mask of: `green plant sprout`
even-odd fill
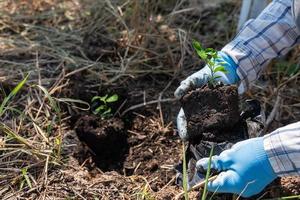
[[[92,98],[92,102],[98,101],[102,104],[95,109],[93,111],[94,114],[102,116],[100,117],[102,118],[108,118],[112,116],[111,110],[112,112],[112,110],[109,104],[114,102],[118,101],[119,97],[117,94],[114,94],[110,96],[107,94],[104,96],[95,96]]]
[[[192,43],[194,50],[195,48],[196,52],[201,59],[206,63],[210,70],[210,74],[208,74],[208,84],[210,87],[214,87],[218,84],[217,79],[221,77],[221,76],[215,74],[218,72],[227,73],[227,71],[223,65],[221,65],[225,63],[220,62],[222,63],[216,64],[215,60],[219,58],[218,53],[217,51],[212,48],[203,48],[201,44],[197,41],[195,40],[194,39]]]
[[[206,200],[207,195],[208,191],[207,192],[207,187],[209,180],[211,170],[211,166],[212,158],[214,150],[214,146],[212,146],[209,157],[208,164],[208,170],[207,168],[205,179],[205,183],[203,191],[201,200]]]
[[[182,198],[180,197],[184,197],[185,200],[189,200],[189,198],[188,193],[193,190],[199,189],[199,188],[204,186],[203,192],[202,195],[201,200],[206,200],[208,192],[207,190],[207,186],[208,182],[215,179],[217,177],[215,176],[210,177],[211,175],[211,166],[212,158],[214,150],[214,146],[213,145],[210,151],[208,163],[208,168],[206,172],[205,179],[204,181],[197,184],[188,189],[188,183],[187,166],[185,152],[185,144],[183,141],[182,147],[183,155],[182,153],[183,165],[183,192],[179,193],[175,198],[177,200]],[[212,199],[215,193],[214,192],[210,199]]]
[[[22,168],[21,171],[21,175],[23,180],[22,180],[20,185],[20,189],[23,189],[25,183],[25,181],[27,185],[31,188],[32,188],[32,185],[30,179],[28,175],[28,171],[27,173],[28,168]]]

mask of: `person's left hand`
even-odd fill
[[[215,180],[208,183],[208,190],[212,192],[231,193],[239,194],[244,197],[249,197],[259,193],[270,183],[277,177],[270,163],[267,155],[264,149],[263,140],[263,136],[258,138],[254,138],[239,142],[233,145],[231,149],[223,151],[219,156],[213,156],[211,162],[211,168],[215,169],[220,172],[221,172]],[[203,158],[197,162],[197,169],[208,169],[208,164],[209,158]]]
[[[211,71],[208,65],[205,66],[205,67],[186,78],[185,80],[181,82],[179,87],[178,87],[174,93],[174,96],[178,99],[182,98],[192,87],[200,87],[206,84],[208,81]],[[218,72],[215,75],[219,77],[215,80],[222,82],[224,84],[236,84],[239,79],[239,78],[236,72],[237,66],[231,57],[225,53],[220,51],[219,53],[218,51],[218,57],[214,62],[218,65],[222,65],[228,73]],[[185,141],[190,139],[190,137],[187,131],[187,123],[185,115],[184,110],[181,108],[177,117],[177,127],[180,138]]]

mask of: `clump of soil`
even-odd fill
[[[98,117],[89,115],[85,115],[78,119],[75,125],[75,130],[80,140],[84,142],[88,146],[95,156],[95,161],[99,168],[105,171],[113,170],[122,168],[125,156],[128,151],[127,135],[124,130],[124,124],[122,120],[117,118],[114,118],[106,120],[102,120]]]
[[[181,103],[187,120],[187,130],[191,139],[199,137],[206,138],[208,136],[210,141],[214,141],[211,135],[212,134],[217,138],[219,134],[224,134],[224,130],[229,130],[236,126],[239,121],[240,115],[239,117],[238,96],[237,87],[235,86],[219,85],[213,88],[211,88],[206,85],[201,88],[196,89],[191,91],[187,94],[181,99]]]

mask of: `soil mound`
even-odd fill
[[[75,130],[80,140],[84,142],[88,146],[95,156],[94,160],[99,168],[104,171],[108,171],[116,169],[122,169],[125,156],[128,151],[127,135],[124,130],[124,124],[122,120],[117,118],[113,118],[106,120],[101,120],[100,118],[93,116],[85,115],[78,119],[75,125]]]
[[[187,122],[187,130],[191,138],[201,137],[210,137],[211,133],[217,137],[222,133],[223,134],[225,130],[229,130],[236,126],[239,121],[239,109],[237,86],[227,86],[221,85],[214,88],[210,88],[206,86],[194,90],[185,95],[181,100],[182,106],[186,116]],[[210,138],[210,142],[214,140],[213,138]]]

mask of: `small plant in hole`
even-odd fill
[[[117,94],[114,94],[110,96],[107,94],[103,96],[94,96],[92,99],[92,103],[99,103],[97,107],[96,108],[92,110],[94,114],[99,115],[100,115],[101,118],[106,119],[113,116],[111,112],[112,112],[112,109],[110,105],[112,103],[118,101],[119,97]]]
[[[208,78],[208,85],[211,87],[215,87],[218,83],[217,79],[221,77],[221,76],[215,74],[218,72],[227,73],[227,71],[223,65],[221,65],[225,63],[220,63],[214,62],[219,58],[218,53],[218,52],[212,48],[203,48],[201,44],[198,41],[194,40],[193,39],[193,44],[192,42],[193,47],[196,51],[199,57],[206,63],[210,70],[210,74],[207,74]]]

